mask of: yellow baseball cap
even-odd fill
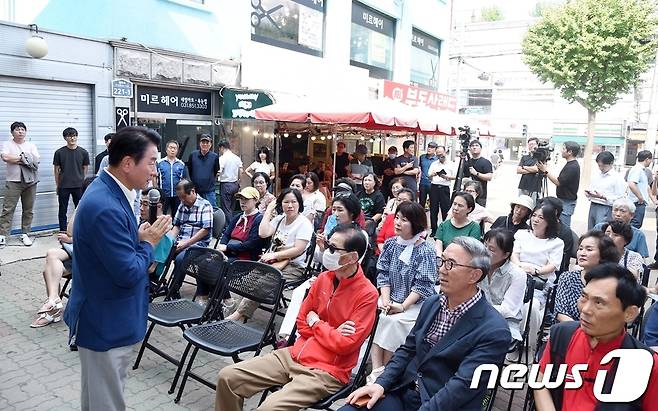
[[[235,197],[238,198],[240,197],[246,199],[251,199],[260,200],[260,195],[258,191],[258,190],[253,187],[246,187],[242,189],[242,190],[235,194]]]

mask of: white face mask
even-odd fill
[[[336,252],[332,253],[329,249],[325,249],[324,253],[323,251],[322,262],[323,266],[328,270],[335,271],[343,267],[339,262],[340,258],[342,255]]]
[[[394,160],[397,156],[396,154],[389,154],[389,159]]]

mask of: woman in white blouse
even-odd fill
[[[244,172],[252,179],[255,173],[260,172],[267,174],[272,181],[275,177],[275,169],[274,164],[271,160],[270,150],[264,146],[258,150],[257,155],[258,160],[253,162]]]
[[[322,216],[327,207],[327,200],[320,190],[320,182],[316,173],[312,172],[308,172],[305,177],[305,184],[304,191],[302,191],[302,195],[304,203],[304,209],[303,213],[311,222],[315,221],[316,216]]]
[[[511,260],[527,273],[534,276],[538,281],[546,283],[553,283],[556,277],[555,273],[561,265],[563,255],[564,243],[558,236],[560,225],[557,210],[551,205],[545,202],[535,208],[531,214],[529,230],[520,230],[516,232],[513,252]],[[535,290],[535,296],[541,305],[542,311],[545,300],[542,290]]]

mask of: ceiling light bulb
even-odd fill
[[[301,139],[302,135],[301,134],[297,134],[296,137],[299,139]]]
[[[284,132],[284,135],[283,133],[284,138],[285,138],[289,137],[289,133],[288,132]]]
[[[246,132],[250,131],[250,127],[248,126],[244,126],[243,129],[244,132]]]

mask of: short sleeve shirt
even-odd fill
[[[627,181],[636,183],[637,186],[645,201],[649,200],[648,190],[649,184],[647,175],[644,170],[644,166],[637,164],[630,169],[627,177]],[[628,197],[631,201],[636,202],[640,199],[629,189],[628,192]]]
[[[488,159],[482,157],[478,157],[480,158],[470,160],[464,164],[464,177],[469,177],[472,179],[480,182],[482,186],[482,193],[481,198],[486,199],[487,197],[487,184],[489,182],[480,178],[476,175],[471,175],[469,171],[469,167],[472,166],[478,173],[483,174],[493,173],[493,167],[491,163]]]
[[[82,188],[85,176],[83,170],[84,166],[88,166],[90,164],[89,153],[83,148],[78,146],[74,149],[70,149],[66,146],[65,146],[58,149],[54,154],[53,161],[53,165],[60,167],[60,173],[59,188]]]
[[[241,158],[236,155],[230,150],[226,150],[223,155],[219,157],[220,173],[220,182],[237,182],[239,178],[239,170],[243,165]]]
[[[518,188],[524,190],[531,192],[538,192],[540,188],[541,175],[537,173],[529,173],[525,174],[522,174],[519,183]],[[523,155],[520,160],[518,166],[523,167],[528,167],[537,165],[537,160],[531,155]]]
[[[12,138],[11,140],[5,141],[2,146],[2,154],[6,154],[14,156],[18,156],[21,152],[30,153],[37,162],[40,157],[36,147],[33,143],[26,141],[20,144],[15,143],[15,142]],[[16,164],[12,164],[6,163],[7,170],[6,175],[6,180],[13,182],[21,182],[21,177],[20,166]]]
[[[301,240],[310,241],[313,234],[313,225],[306,217],[300,214],[291,224],[287,225],[284,219],[286,215],[280,215],[274,218],[270,222],[271,227],[276,230],[272,237],[273,242],[278,239],[285,247],[291,247],[295,245],[296,240]],[[300,267],[304,265],[305,261],[305,252],[290,261]]]
[[[408,157],[402,155],[397,157],[394,161],[395,167],[402,167],[409,163],[413,163],[413,167],[407,170],[408,171],[419,168],[419,161],[417,157],[412,156]],[[417,191],[417,183],[416,176],[404,174],[399,174],[405,181],[407,187],[413,191]]]
[[[558,177],[559,185],[556,189],[556,196],[560,199],[572,201],[577,199],[577,193],[579,188],[580,176],[580,167],[577,160],[572,160],[567,162],[561,171]]]
[[[435,238],[441,241],[444,249],[452,242],[455,237],[462,236],[466,236],[475,238],[479,240],[481,239],[481,229],[479,224],[472,221],[463,227],[458,228],[453,225],[451,219],[441,222],[437,230]]]
[[[581,277],[581,273],[578,271],[570,271],[560,275],[557,286],[555,305],[555,313],[566,315],[576,321],[581,317],[577,306],[577,302],[581,295],[584,287]]]

